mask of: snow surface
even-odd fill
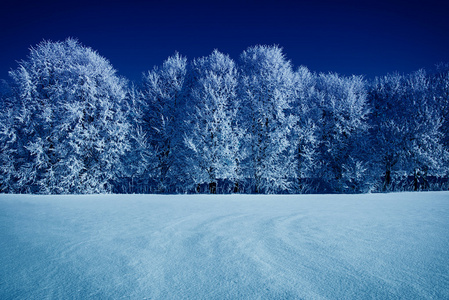
[[[372,194],[364,195],[279,195],[275,196],[235,195],[122,195],[52,196],[0,195],[0,299],[85,299],[89,298],[120,299],[339,299],[347,298],[408,299],[424,298],[449,299],[449,192],[430,192],[425,193]]]

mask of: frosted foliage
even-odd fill
[[[227,56],[215,50],[210,56],[195,60],[192,65],[191,76],[195,77],[195,82],[190,91],[190,105],[194,107],[188,118],[189,129],[185,137],[185,143],[192,153],[188,156],[188,166],[197,166],[190,171],[194,183],[209,183],[211,194],[216,192],[217,179],[223,180],[236,181],[239,175],[239,162],[242,158],[239,143],[239,129],[237,125],[237,111],[240,105],[236,94],[237,80],[237,71],[234,62]]]
[[[316,83],[315,76],[306,67],[302,66],[295,72],[295,99],[291,106],[291,113],[295,122],[292,133],[290,150],[294,157],[294,163],[293,168],[294,172],[291,190],[297,193],[311,192],[316,189],[315,184],[307,183],[307,179],[314,176],[314,171],[316,167],[318,158],[317,154],[318,136],[317,128],[319,117],[319,112],[315,100],[317,96]]]
[[[13,110],[2,105],[0,108],[0,117],[2,121],[0,124],[0,192],[16,192],[16,188],[13,183],[17,172],[18,163],[17,160],[20,155],[19,151],[22,149],[21,141],[18,137],[20,134],[20,128],[13,126],[15,122],[14,117],[14,112]]]
[[[364,82],[361,77],[342,77],[336,74],[319,74],[317,78],[317,85],[318,91],[316,101],[320,113],[318,134],[320,139],[318,147],[320,164],[317,168],[318,174],[323,179],[327,189],[333,192],[356,192],[365,191],[364,183],[369,184],[369,174],[365,172],[364,164],[367,160],[366,153],[369,149],[369,141],[367,141],[368,119],[369,110]],[[357,179],[362,176],[363,180]],[[355,184],[358,181],[361,185]]]
[[[373,88],[372,97],[376,112],[375,118],[373,118],[376,128],[376,146],[379,151],[379,159],[384,177],[383,190],[395,189],[392,185],[393,179],[411,175],[415,177],[413,189],[418,189],[418,178],[423,179],[423,188],[426,188],[427,174],[430,172],[436,175],[442,171],[443,161],[447,154],[441,141],[443,137],[440,130],[442,122],[442,112],[436,97],[432,96],[426,73],[422,70],[406,76],[396,74],[379,78]]]
[[[293,156],[289,150],[290,144],[289,139],[295,119],[287,112],[295,98],[295,76],[290,63],[285,58],[280,47],[255,46],[248,49],[241,54],[241,89],[243,121],[248,132],[244,143],[248,149],[249,157],[246,171],[252,179],[252,190],[258,192],[273,193],[290,189],[291,184],[289,180],[293,171]]]
[[[144,76],[142,98],[140,104],[143,110],[141,121],[141,125],[144,132],[148,134],[149,143],[154,151],[154,166],[150,175],[157,180],[157,190],[161,192],[166,192],[172,190],[177,190],[176,186],[180,183],[179,179],[184,171],[184,165],[182,159],[178,154],[184,149],[183,138],[185,111],[185,102],[184,91],[187,63],[187,59],[176,53],[167,59],[160,68],[156,67]]]
[[[392,74],[371,80],[358,76],[315,73],[303,65],[295,70],[279,46],[253,46],[244,51],[237,62],[215,49],[210,55],[190,60],[177,53],[169,57],[160,65],[144,73],[141,82],[131,83],[118,76],[109,62],[93,50],[71,38],[61,42],[44,41],[30,50],[29,56],[10,72],[10,81],[0,80],[0,193],[42,193],[46,194],[115,193],[358,193],[412,190],[447,190],[449,186],[449,67],[444,63],[429,72],[422,70],[406,75]]]
[[[44,193],[94,193],[110,191],[110,181],[114,179],[120,171],[120,160],[129,147],[126,135],[128,125],[121,107],[125,92],[125,82],[115,75],[115,71],[108,61],[89,48],[84,47],[75,40],[69,38],[63,42],[43,42],[31,50],[28,59],[21,62],[19,68],[10,72],[19,92],[20,100],[20,123],[28,140],[25,147],[31,158],[22,164],[18,171],[18,179],[19,190]]]
[[[441,116],[442,118],[441,131],[443,135],[443,144],[446,150],[449,146],[449,63],[447,64],[442,64],[438,66],[438,72],[432,76],[431,75],[430,87],[432,94],[435,98],[436,103],[440,109]]]

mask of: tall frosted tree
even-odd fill
[[[370,190],[372,186],[368,154],[370,145],[368,131],[368,122],[369,110],[364,80],[360,76],[344,77],[334,74],[319,74],[317,78],[317,85],[318,93],[316,99],[320,114],[318,134],[319,142],[318,148],[319,156],[318,175],[325,180],[324,188],[332,192],[362,192]]]
[[[432,95],[429,78],[424,70],[420,70],[409,75],[406,84],[407,88],[406,97],[411,102],[408,107],[411,137],[411,141],[408,158],[409,160],[407,171],[413,174],[413,190],[424,189],[428,189],[428,174],[439,175],[444,162],[445,153],[442,142],[443,136],[441,133],[441,128],[443,123],[442,112],[439,101]],[[409,110],[413,107],[413,111]]]
[[[115,71],[108,61],[90,48],[83,46],[73,38],[60,42],[44,41],[30,51],[28,59],[19,63],[19,67],[10,73],[17,87],[18,96],[20,100],[20,110],[17,117],[24,132],[19,138],[23,140],[27,155],[18,172],[19,185],[29,192],[52,193],[97,193],[110,192],[114,182],[122,170],[121,159],[129,148],[129,142],[126,134],[129,126],[122,106],[125,95],[126,82],[115,75]]]
[[[440,131],[442,135],[442,139],[441,141],[446,153],[449,149],[449,63],[445,64],[441,64],[437,65],[436,72],[430,75],[430,87],[432,96],[435,101],[435,103],[439,108],[440,112],[441,124]],[[444,163],[446,170],[446,176],[449,175],[447,172],[449,172],[449,159],[446,154],[444,158]]]
[[[193,108],[188,118],[189,126],[185,140],[188,147],[191,151],[191,155],[187,155],[189,171],[192,177],[193,182],[197,184],[208,183],[210,193],[216,193],[218,181],[223,183],[227,181],[235,184],[233,189],[237,190],[239,175],[239,163],[242,159],[239,143],[240,132],[237,126],[237,112],[239,108],[239,103],[236,92],[237,84],[237,71],[234,61],[227,56],[216,50],[210,55],[193,61],[190,76],[194,78],[189,96],[189,105]]]
[[[183,176],[185,168],[185,161],[182,156],[184,145],[185,103],[185,82],[187,67],[187,59],[176,53],[165,61],[161,67],[156,67],[145,75],[143,81],[142,118],[141,123],[142,133],[146,135],[150,145],[154,150],[155,159],[152,174],[157,181],[157,192],[171,192],[180,191],[185,185],[185,176]]]
[[[13,118],[11,115],[11,111],[7,109],[2,105],[0,107],[0,174],[0,192],[13,192],[15,191],[13,186],[14,176],[16,174],[14,149],[15,135],[13,124]]]
[[[382,170],[383,182],[382,186],[385,191],[399,188],[397,182],[406,180],[408,176],[413,176],[413,183],[411,187],[407,186],[400,188],[411,189],[427,188],[427,176],[429,172],[438,173],[446,153],[442,145],[442,137],[440,129],[442,122],[441,111],[437,101],[430,92],[428,79],[424,71],[420,70],[407,76],[396,74],[378,78],[371,92],[371,97],[375,110],[374,120],[377,131],[375,135],[376,149],[380,153],[379,162]]]
[[[316,78],[314,74],[309,71],[306,67],[302,66],[295,73],[295,99],[291,106],[291,113],[294,117],[294,125],[290,141],[290,150],[294,157],[292,185],[292,191],[296,193],[304,193],[316,191],[316,184],[310,180],[316,175],[315,172],[317,161],[318,131],[319,111],[315,99],[317,97]]]
[[[290,61],[286,60],[281,48],[274,46],[257,46],[249,48],[241,54],[240,61],[241,76],[240,81],[240,96],[242,100],[242,122],[248,131],[244,142],[249,155],[246,165],[246,175],[250,180],[252,191],[258,193],[271,193],[287,191],[291,189],[291,178],[293,174],[293,166],[294,158],[290,148],[290,137],[295,121],[289,111],[295,98],[295,76]]]
[[[16,184],[17,180],[18,167],[23,159],[27,156],[24,152],[23,140],[19,139],[19,136],[23,135],[22,128],[18,123],[17,112],[19,108],[17,105],[17,100],[8,82],[2,80],[0,83],[0,192],[15,193],[20,193],[21,191]]]
[[[124,160],[124,167],[123,178],[120,179],[121,183],[114,189],[114,192],[129,193],[149,193],[154,192],[154,181],[156,158],[156,152],[154,148],[150,143],[148,130],[145,130],[148,118],[148,105],[140,89],[132,83],[127,90],[125,103],[126,113],[130,127],[127,133],[130,141],[130,149]]]

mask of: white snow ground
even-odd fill
[[[251,299],[360,299],[364,298],[387,299],[449,299],[449,192],[433,192],[428,193],[371,194],[367,195],[300,195],[296,196],[200,195],[165,196],[143,195],[46,196],[0,195],[0,299],[7,299]]]

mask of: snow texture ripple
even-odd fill
[[[353,195],[262,196],[248,195],[175,195],[125,195],[57,196],[0,195],[0,299],[242,299],[449,299],[449,192],[444,192]]]

